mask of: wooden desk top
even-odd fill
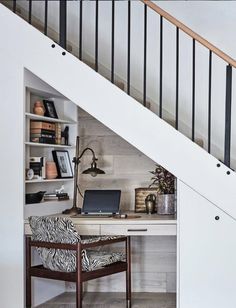
[[[128,218],[119,218],[109,217],[105,218],[99,217],[94,218],[82,217],[72,217],[68,215],[58,214],[50,215],[55,216],[66,217],[70,218],[73,223],[80,233],[82,235],[107,235],[112,234],[121,235],[125,235],[129,234],[134,235],[176,235],[176,229],[177,221],[175,215],[160,215],[154,214],[150,215],[141,213],[127,212]],[[31,234],[31,232],[28,221],[26,218],[25,223],[25,234]],[[137,218],[133,218],[134,215]]]
[[[86,225],[86,224],[119,225],[150,225],[154,225],[158,224],[159,225],[163,224],[168,225],[166,224],[176,225],[177,223],[176,216],[174,215],[160,215],[154,214],[150,215],[143,213],[141,213],[127,212],[128,217],[126,218],[117,218],[109,217],[105,218],[99,217],[94,218],[82,217],[71,217],[69,216],[72,221],[75,224]],[[67,216],[69,215],[59,215],[62,216]],[[136,216],[136,218],[132,217]]]

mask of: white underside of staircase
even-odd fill
[[[0,271],[1,301],[4,307],[23,307],[23,206],[24,194],[22,182],[24,177],[23,158],[24,92],[24,69],[27,69],[96,118],[146,155],[163,166],[178,177],[178,209],[179,213],[178,224],[178,308],[221,308],[224,299],[227,308],[234,308],[236,301],[233,288],[236,284],[236,242],[235,238],[236,228],[236,176],[234,172],[229,175],[225,174],[229,169],[222,164],[220,168],[216,168],[217,160],[137,102],[70,54],[62,55],[62,47],[50,48],[53,42],[0,4],[0,86],[2,114],[1,129],[1,142],[4,146],[1,152],[2,171],[0,177],[2,204],[2,214],[5,219],[1,225],[0,240],[4,241],[6,236],[15,248],[6,248]],[[17,284],[17,292],[13,298],[8,294],[10,285]],[[221,216],[219,222],[214,219],[215,215]],[[7,273],[9,278],[6,282]]]

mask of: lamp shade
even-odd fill
[[[82,174],[89,174],[94,177],[98,175],[99,174],[104,174],[106,173],[102,170],[98,168],[97,167],[97,166],[96,162],[92,162],[91,167],[83,171]]]

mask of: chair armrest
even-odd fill
[[[72,244],[66,243],[60,243],[50,242],[36,241],[32,240],[30,236],[26,236],[27,245],[30,247],[36,247],[52,249],[56,249],[71,250],[76,250],[78,249],[78,245],[79,243]]]
[[[82,240],[81,241],[79,244],[81,247],[81,249],[84,249],[94,247],[107,245],[115,243],[120,242],[126,241],[128,237],[126,236],[100,236],[102,237],[98,237]]]

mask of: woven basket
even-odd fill
[[[155,194],[153,195],[157,196],[157,188],[136,188],[135,191],[135,212],[140,213],[146,213],[146,211],[145,198],[150,194]]]

